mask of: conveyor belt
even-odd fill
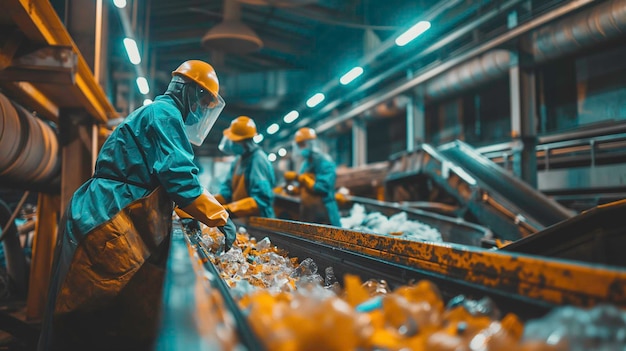
[[[490,239],[492,235],[491,231],[485,227],[471,223],[460,218],[455,218],[435,213],[413,208],[404,207],[394,203],[380,201],[361,197],[347,196],[347,203],[339,206],[343,216],[347,216],[350,208],[355,204],[363,205],[367,213],[375,212],[379,212],[388,217],[390,217],[404,211],[407,215],[407,219],[421,222],[439,230],[445,242],[481,247],[484,239]]]
[[[404,156],[412,159],[406,164],[411,164],[410,168],[390,173],[387,178],[387,182],[409,181],[415,181],[415,175],[425,175],[454,198],[483,225],[489,227],[497,237],[509,240],[517,240],[571,217],[572,213],[562,206],[508,173],[503,169],[477,152],[470,146],[460,141],[455,141],[436,148],[424,143],[415,154]]]
[[[178,350],[206,350],[223,349],[218,340],[226,335],[216,336],[216,319],[220,319],[220,311],[223,307],[233,318],[221,316],[219,332],[223,334],[231,333],[236,334],[239,344],[249,351],[264,350],[263,346],[259,341],[248,324],[246,319],[229,293],[228,288],[220,278],[216,269],[208,259],[207,252],[198,242],[199,230],[187,228],[183,231],[183,227],[176,221],[173,228],[163,292],[162,319],[159,334],[155,344],[155,350],[161,351]]]
[[[450,296],[461,293],[473,296],[478,292],[503,302],[507,309],[521,305],[521,313],[540,313],[551,306],[568,304],[579,306],[590,306],[601,302],[626,307],[626,271],[613,267],[521,254],[505,253],[462,245],[431,243],[410,241],[346,230],[328,226],[255,217],[250,220],[248,230],[253,236],[266,235],[277,245],[291,251],[293,255],[303,259],[308,255],[315,260],[320,259],[319,266],[340,264],[336,271],[349,271],[374,277],[378,275],[397,283],[405,283],[413,279],[429,277],[448,287],[441,288]]]
[[[348,216],[351,208],[356,204],[362,205],[368,213],[375,212],[379,212],[388,217],[392,216],[401,212],[406,212],[408,220],[413,220],[421,222],[439,230],[445,242],[449,242],[479,247],[483,245],[483,240],[492,238],[492,233],[488,228],[468,222],[460,218],[455,218],[435,213],[413,208],[404,207],[394,203],[380,201],[372,199],[354,196],[346,196],[346,202],[338,204],[342,217]],[[280,194],[276,194],[274,208],[278,217],[282,219],[298,220],[299,198]]]
[[[596,207],[570,219],[557,224],[533,235],[519,240],[502,248],[503,251],[533,254],[550,257],[570,259],[586,262],[603,264],[622,267],[626,267],[626,256],[623,251],[626,246],[626,199],[616,202]]]
[[[540,317],[556,306],[561,305],[591,306],[600,303],[610,303],[626,308],[626,272],[603,266],[581,264],[564,260],[547,259],[534,256],[496,252],[459,245],[426,243],[397,240],[387,237],[343,230],[334,227],[255,217],[250,219],[247,229],[250,235],[260,239],[267,236],[273,244],[288,251],[290,257],[312,258],[321,270],[330,265],[341,282],[343,274],[356,274],[364,281],[369,279],[386,280],[392,289],[423,279],[428,279],[437,285],[445,300],[461,294],[474,299],[490,297],[502,312],[514,312],[523,320]],[[165,290],[164,322],[157,350],[192,349],[196,342],[212,340],[198,332],[205,330],[196,324],[207,311],[202,309],[201,299],[211,295],[199,293],[205,289],[198,289],[198,283],[206,282],[221,295],[223,305],[233,314],[241,346],[252,351],[263,347],[249,327],[243,314],[230,296],[223,281],[216,279],[217,273],[208,258],[202,244],[195,235],[200,232],[191,230],[184,234],[175,228],[171,246]],[[184,344],[183,335],[192,338]],[[187,262],[176,265],[170,261]]]
[[[493,194],[498,194],[513,204],[516,210],[525,217],[543,227],[549,226],[570,218],[572,214],[568,210],[522,181],[510,174],[502,168],[483,156],[466,143],[457,140],[451,143],[445,144],[437,148],[440,153],[461,167],[477,180],[479,186]]]
[[[504,291],[492,289],[488,287],[470,283],[461,278],[450,277],[443,274],[389,261],[307,238],[252,226],[248,228],[250,235],[259,239],[267,236],[274,245],[288,251],[290,257],[297,257],[301,260],[308,258],[312,258],[322,272],[327,267],[332,267],[335,274],[340,280],[346,274],[358,275],[364,282],[370,279],[385,280],[394,289],[402,285],[406,285],[424,279],[428,279],[437,285],[446,301],[461,294],[469,298],[479,299],[485,296],[490,296],[501,310],[515,313],[523,319],[535,318],[543,315],[555,305]]]

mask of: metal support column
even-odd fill
[[[66,17],[64,22],[68,31],[84,58],[89,67],[93,72],[97,82],[102,86],[104,82],[104,74],[107,64],[108,14],[109,1],[99,0],[91,1],[67,0],[65,12]]]
[[[88,2],[73,0],[67,0],[65,4],[67,7],[65,12],[66,16],[65,21],[68,31],[71,35],[94,75],[96,83],[102,87],[103,91],[107,91],[109,85],[107,72],[108,62],[108,17],[110,2],[103,0],[97,0]],[[98,126],[94,124],[87,132],[91,135],[89,138],[91,142],[89,147],[91,155],[90,169],[93,171],[98,153]]]
[[[419,144],[425,142],[425,112],[424,95],[422,85],[411,91],[406,110],[406,123],[407,151],[411,152],[415,150]]]
[[[26,320],[35,322],[42,320],[47,300],[48,287],[51,275],[51,271],[57,234],[57,218],[59,218],[59,211],[60,207],[58,195],[40,193],[38,198],[37,209],[37,221],[35,227],[35,232],[29,278],[29,283],[26,310]]]
[[[360,118],[355,118],[352,122],[352,146],[353,150],[352,155],[352,167],[356,167],[364,165],[367,163],[367,135],[366,122]]]
[[[62,161],[61,180],[61,212],[65,210],[73,194],[80,185],[90,178],[93,173],[92,160],[92,128],[93,120],[84,111],[64,110],[61,115],[60,120],[60,137]]]
[[[529,49],[530,45],[527,39],[523,38],[519,40],[517,53],[511,56],[511,67],[509,71],[510,81],[511,133],[513,144],[513,161],[512,168],[514,174],[534,188],[537,188],[537,172],[536,149],[537,142],[536,119],[536,101],[535,74],[531,64],[532,56]],[[517,17],[514,12],[509,18],[509,26],[517,26]]]

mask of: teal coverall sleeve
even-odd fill
[[[235,171],[236,166],[239,161],[238,157],[237,160],[233,162],[230,166],[228,173],[225,180],[224,181],[220,186],[219,193],[225,199],[228,204],[232,201],[232,180],[233,174]]]
[[[264,153],[256,153],[253,158],[251,163],[248,181],[248,193],[256,202],[259,208],[266,212],[261,214],[266,217],[273,217],[273,209],[272,209],[274,197],[273,189],[275,182],[274,173],[272,167]]]
[[[336,177],[336,168],[333,162],[328,160],[324,158],[318,158],[315,162],[315,182],[312,190],[317,193],[330,194],[334,194],[334,189]]]
[[[150,109],[150,122],[146,124],[145,136],[136,136],[142,141],[148,163],[152,165],[152,171],[173,201],[180,207],[185,207],[202,194],[203,188],[198,177],[199,170],[193,161],[194,155],[193,150],[185,132],[182,119],[179,112],[173,108],[167,108],[166,104],[154,103],[154,108]]]

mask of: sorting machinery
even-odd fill
[[[402,155],[393,160],[385,183],[389,192],[393,192],[394,188],[415,187],[417,193],[426,191],[430,193],[441,192],[452,202],[459,205],[461,216],[473,218],[477,222],[490,228],[498,238],[509,240],[517,240],[557,223],[572,217],[572,212],[515,177],[462,141],[459,140],[436,147],[424,143],[417,151]]]

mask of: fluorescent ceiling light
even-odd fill
[[[151,99],[147,98],[145,100],[144,98],[143,105],[145,106],[151,104],[153,101]]]
[[[403,46],[405,45],[423,33],[431,27],[430,22],[426,21],[420,21],[402,34],[396,38],[395,43],[399,46]]]
[[[145,77],[137,77],[136,82],[140,92],[145,95],[149,93],[149,86],[147,81]]]
[[[268,155],[268,159],[271,163],[272,162],[276,161],[277,157],[275,153],[271,153]]]
[[[127,4],[127,1],[125,0],[113,0],[114,5],[119,8],[125,8]]]
[[[287,153],[286,149],[284,148],[280,148],[278,151],[278,155],[282,157],[284,157]]]
[[[285,123],[291,123],[296,120],[299,116],[299,112],[294,110],[292,110],[292,111],[285,115],[283,119]]]
[[[343,86],[348,84],[358,77],[363,73],[363,68],[359,66],[353,68],[345,74],[340,78],[340,82]]]
[[[264,138],[263,134],[258,134],[252,138],[255,143],[259,143],[263,141],[264,139]]]
[[[126,38],[123,40],[130,62],[136,65],[137,65],[141,62],[141,58],[138,49],[137,45],[134,39],[128,38]]]
[[[307,100],[306,105],[311,108],[316,106],[320,103],[325,99],[325,95],[322,93],[317,93]]]
[[[277,133],[280,128],[278,124],[274,123],[267,128],[267,133],[271,135]]]

